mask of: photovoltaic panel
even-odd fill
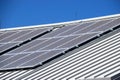
[[[32,29],[34,30],[30,29],[24,30],[10,31],[6,31],[3,35],[0,36],[0,45],[1,43],[0,48],[0,53],[1,55],[3,51],[4,53],[4,51],[16,46],[20,46],[18,45],[26,41],[30,40],[36,36],[40,35],[41,34],[51,30],[53,28],[46,28],[42,29],[44,28],[40,28],[38,29]]]
[[[57,50],[45,51],[37,52],[25,54],[10,55],[4,55],[0,56],[1,62],[0,60],[0,64],[3,64],[1,65],[0,65],[1,69],[0,70],[6,69],[10,69],[23,68],[24,66],[24,68],[28,67],[26,68],[31,67],[33,67],[33,65],[38,65],[43,64],[41,63],[47,60],[51,57],[51,58],[55,56],[56,55],[61,54],[64,49],[59,49],[61,50]],[[4,56],[4,60],[2,60],[1,58],[3,58]]]
[[[22,30],[24,31],[19,31],[12,35],[9,35],[8,37],[1,40],[0,39],[0,43],[4,43],[9,42],[25,34],[30,32],[32,30]]]
[[[117,26],[120,25],[119,20],[120,19],[113,19],[107,20],[108,19],[104,20],[94,21],[88,22],[84,22],[74,25],[66,26],[59,28],[57,28],[52,31],[51,32],[44,35],[30,42],[19,47],[0,56],[2,60],[2,56],[4,57],[7,56],[5,60],[0,61],[0,70],[18,69],[21,68],[32,68],[34,67],[42,64],[48,60],[56,56],[64,53],[68,50],[74,47],[78,47],[78,45],[79,45],[95,37],[96,37],[101,34],[108,30],[111,30],[112,28]],[[39,29],[33,30],[31,32],[18,38],[11,41],[15,42],[24,41],[26,39],[30,39],[34,36],[38,35],[41,31],[44,31],[44,29],[38,30]],[[8,38],[11,39],[13,38]],[[46,32],[46,29],[45,30]]]
[[[58,47],[56,48],[71,48],[75,46],[77,46],[77,44],[81,44],[86,41],[96,36],[97,35],[99,34],[97,33],[92,33],[94,34],[89,34],[83,35],[79,37],[76,38],[76,39],[69,41],[66,43],[62,45],[61,45]]]
[[[37,29],[33,30],[29,33],[18,38],[12,41],[25,41],[26,39],[30,39],[45,32],[48,31],[49,31],[53,28],[42,28],[44,29],[41,28],[39,29]]]
[[[39,50],[41,47],[45,47],[47,45],[51,43],[51,44],[55,42],[53,41],[57,41],[61,38],[52,38],[48,40],[46,39],[44,40],[43,38],[43,42],[38,44],[37,45],[23,51],[26,52],[30,52]]]

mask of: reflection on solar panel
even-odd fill
[[[46,61],[58,55],[65,53],[65,51],[66,51],[74,47],[76,47],[81,44],[103,33],[108,30],[112,29],[120,24],[120,19],[108,19],[110,20],[105,20],[89,22],[84,22],[74,26],[66,26],[53,31],[42,36],[37,38],[37,39],[30,42],[13,50],[8,52],[3,55],[0,56],[1,61],[0,62],[0,70],[16,69],[23,68],[27,68],[34,67],[38,65],[41,65]],[[0,36],[1,38],[0,43],[2,43],[1,49],[0,51],[4,51],[3,50],[18,44],[21,42],[23,42],[27,39],[28,40],[35,36],[44,32],[48,30],[49,29],[43,29],[29,30],[17,31],[5,32],[4,34]]]

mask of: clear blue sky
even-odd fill
[[[120,0],[0,0],[0,28],[6,28],[17,27],[33,25],[45,24],[52,23],[68,21],[77,20],[82,19],[95,17],[109,15],[113,14],[117,14],[120,13]]]

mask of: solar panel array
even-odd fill
[[[1,53],[9,48],[14,46],[16,45],[20,45],[20,43],[27,41],[25,40],[30,40],[31,41],[6,53],[0,56],[0,70],[18,69],[23,68],[32,68],[39,65],[43,65],[42,64],[50,59],[62,54],[64,54],[69,50],[75,47],[78,47],[79,45],[84,43],[89,40],[101,35],[102,34],[107,31],[111,30],[115,27],[119,25],[120,25],[120,18],[116,19],[110,19],[95,21],[87,22],[83,22],[79,24],[68,26],[63,27],[61,28],[57,28],[50,32],[36,38],[37,39],[32,40],[31,40],[32,39],[33,38],[39,34],[39,35],[51,30],[51,28],[47,28],[31,30],[14,31],[6,32],[0,35],[0,48]]]

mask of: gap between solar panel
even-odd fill
[[[0,55],[4,54],[10,51],[19,47],[32,41],[48,33],[49,33],[55,29],[56,28],[52,28],[52,29],[46,31],[31,38],[21,43],[10,48],[0,53]]]

